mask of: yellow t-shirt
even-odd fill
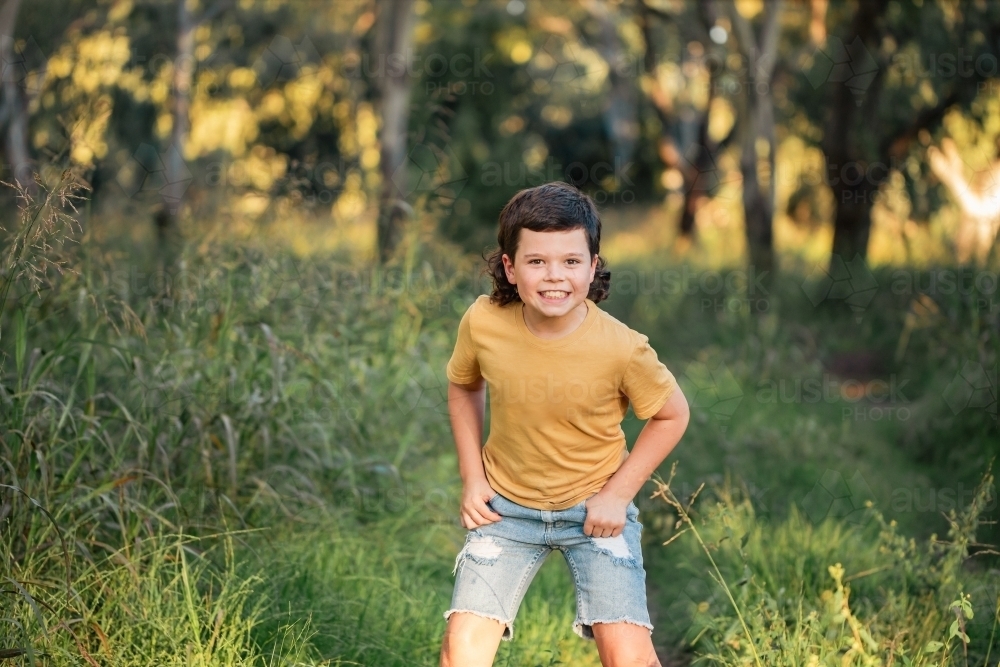
[[[455,349],[445,371],[449,381],[464,385],[485,377],[489,391],[491,412],[490,433],[482,453],[487,480],[495,490],[514,502],[537,509],[556,510],[568,508],[598,492],[629,455],[621,425],[630,401],[637,417],[645,420],[657,412],[673,393],[676,381],[649,344],[648,337],[633,330],[599,308],[589,297],[586,301],[588,312],[585,321],[569,334],[557,339],[540,339],[526,328],[522,302],[518,301],[499,307],[482,294],[467,310],[460,321]]]

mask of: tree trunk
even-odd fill
[[[745,123],[743,131],[743,143],[740,162],[742,181],[745,228],[750,264],[758,273],[770,276],[775,267],[773,240],[773,227],[775,188],[775,127],[773,99],[771,89],[777,56],[779,26],[778,20],[782,7],[779,1],[766,3],[759,45],[750,23],[731,5],[731,18],[741,51],[748,62]],[[768,172],[766,184],[761,183],[759,168],[762,157],[757,150],[761,140],[766,143]]]
[[[709,71],[708,98],[705,111],[698,120],[697,129],[697,143],[687,152],[688,168],[684,173],[685,183],[685,196],[679,228],[680,233],[685,236],[693,236],[695,229],[696,214],[705,193],[696,180],[703,174],[717,172],[717,157],[722,145],[728,144],[729,137],[720,145],[712,141],[708,131],[711,109],[719,83],[719,74],[723,68],[710,66]],[[715,25],[717,18],[716,6],[714,2],[702,2],[697,6],[703,28],[707,32]],[[710,37],[705,43],[711,43]]]
[[[681,119],[674,106],[672,97],[660,84],[655,71],[659,59],[654,46],[652,20],[654,15],[672,21],[676,18],[652,7],[641,0],[638,4],[640,25],[646,45],[643,61],[648,95],[663,128],[658,153],[662,163],[668,169],[676,169],[683,178],[684,201],[679,224],[680,235],[690,238],[695,234],[695,215],[707,190],[714,185],[705,176],[715,172],[718,152],[728,143],[729,138],[719,143],[712,141],[708,133],[709,114],[718,84],[718,74],[721,68],[710,69],[709,96],[706,109],[693,120]],[[716,10],[714,3],[706,1],[698,5],[701,26],[706,32],[715,24]],[[673,134],[684,134],[684,123],[694,124],[693,133],[698,139],[683,151],[674,140]]]
[[[1,94],[0,117],[6,119],[6,130],[4,138],[4,153],[15,181],[25,188],[33,198],[37,194],[37,186],[33,177],[33,167],[28,146],[28,120],[27,105],[21,86],[19,72],[15,63],[14,50],[14,33],[21,0],[7,0],[0,11],[0,62],[3,66]]]
[[[717,160],[720,153],[729,143],[734,134],[732,130],[727,138],[719,142],[713,140],[708,131],[712,104],[718,85],[718,73],[722,68],[715,68],[710,71],[708,100],[705,112],[697,120],[697,143],[686,152],[687,168],[683,172],[685,183],[685,196],[679,228],[682,235],[692,236],[695,231],[695,216],[702,203],[702,199],[706,194],[706,189],[697,181],[705,174],[718,172]]]
[[[627,165],[631,161],[639,134],[635,90],[628,72],[621,71],[628,63],[617,29],[614,19],[602,0],[585,0],[584,7],[597,22],[600,27],[598,50],[608,66],[611,89],[603,114],[606,131],[612,145],[614,159],[620,164]],[[615,164],[615,174],[619,173],[619,165]]]
[[[874,195],[880,184],[888,175],[887,169],[880,170],[880,177],[875,183],[870,176],[867,161],[859,158],[855,124],[860,105],[855,92],[842,83],[835,84],[829,119],[825,134],[823,147],[828,167],[835,171],[831,185],[834,196],[834,235],[832,253],[839,256],[846,262],[857,256],[866,257],[871,225],[871,209]],[[858,3],[858,9],[852,21],[850,32],[844,39],[844,44],[852,44],[859,38],[869,52],[877,52],[877,21],[887,7],[888,0],[871,0]],[[876,104],[869,104],[870,108],[875,109]]]
[[[854,138],[850,127],[854,124],[856,106],[853,93],[844,85],[837,85],[825,149],[828,173],[832,172],[830,184],[833,193],[834,221],[833,255],[838,255],[846,262],[858,255],[866,257],[870,232],[872,199],[879,186],[864,175],[869,171],[867,161],[857,158],[851,146]]]
[[[380,262],[385,263],[391,259],[402,238],[409,208],[405,201],[405,193],[397,182],[402,176],[396,173],[403,167],[406,158],[410,92],[411,81],[408,74],[412,35],[413,0],[380,0],[378,21],[372,67],[379,95],[381,122],[380,141],[381,145],[380,162],[382,185],[377,231],[378,257]]]
[[[978,93],[985,78],[982,68],[976,68],[971,76],[955,77],[950,93],[943,96],[939,103],[916,114],[911,123],[895,134],[887,136],[880,134],[876,115],[885,67],[878,67],[862,109],[861,102],[846,85],[835,85],[823,146],[828,172],[832,172],[831,188],[834,195],[834,237],[831,261],[835,261],[838,254],[846,263],[857,256],[866,257],[871,225],[871,210],[880,186],[889,178],[892,165],[906,155],[910,146],[922,130],[932,130],[940,125],[947,111],[956,104],[968,104]],[[876,52],[881,35],[877,23],[888,7],[888,0],[873,0],[859,4],[844,44],[854,44],[858,39],[870,53]],[[986,28],[988,44],[1000,44],[1000,26],[969,26],[970,31]],[[879,143],[875,163],[869,162],[860,147],[875,142]]]
[[[849,185],[841,179],[840,183],[832,187],[835,200],[834,204],[836,212],[834,222],[835,228],[832,251],[833,255],[838,255],[846,262],[857,256],[866,257],[868,243],[870,235],[872,200],[879,187],[864,180],[857,185]]]
[[[188,0],[177,0],[178,22],[176,41],[176,52],[173,71],[173,86],[172,133],[170,145],[165,156],[166,184],[161,192],[164,200],[164,208],[155,217],[159,242],[165,251],[179,238],[179,215],[183,196],[190,181],[189,173],[183,155],[189,132],[190,122],[189,113],[191,88],[194,70],[194,32],[196,25],[188,6]]]
[[[179,217],[184,197],[187,193],[193,177],[184,157],[184,149],[187,143],[190,129],[190,114],[191,92],[195,70],[194,37],[197,28],[232,6],[232,0],[219,0],[208,10],[196,18],[191,11],[190,0],[177,0],[177,23],[176,50],[173,72],[172,126],[171,140],[164,158],[166,185],[160,190],[164,205],[155,213],[154,217],[160,249],[168,260],[181,240]]]

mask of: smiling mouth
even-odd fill
[[[560,300],[568,297],[569,293],[565,291],[559,290],[548,290],[539,292],[539,293],[543,298],[551,300]]]

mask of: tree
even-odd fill
[[[735,128],[719,142],[713,139],[708,131],[712,105],[720,86],[721,63],[724,59],[724,48],[713,45],[707,33],[716,23],[718,14],[715,2],[699,2],[693,7],[694,15],[690,16],[683,12],[676,14],[652,6],[645,0],[640,0],[638,18],[643,34],[646,48],[644,56],[645,89],[662,127],[658,154],[665,167],[681,175],[684,200],[679,226],[681,235],[690,236],[695,233],[695,215],[704,197],[709,195],[715,183],[706,182],[705,173],[716,173],[718,157],[735,136]],[[700,53],[694,60],[703,60],[702,65],[707,66],[709,78],[707,98],[703,108],[679,108],[672,96],[660,83],[656,70],[663,57],[659,50],[654,18],[670,23],[689,45],[698,45]],[[714,54],[709,53],[709,49],[716,49]]]
[[[177,184],[185,182],[186,167],[183,155],[190,127],[189,111],[191,100],[191,90],[195,68],[194,33],[199,26],[208,22],[230,6],[230,0],[220,0],[210,9],[198,16],[192,16],[190,0],[177,0],[177,25],[176,48],[173,71],[172,131],[170,148],[167,152],[165,164],[167,184]],[[178,233],[178,218],[180,199],[175,193],[168,193],[166,206],[154,216],[161,250],[174,242]]]
[[[976,97],[981,81],[994,74],[981,65],[984,54],[995,64],[1000,50],[1000,7],[995,3],[957,3],[949,5],[950,14],[945,14],[940,3],[894,3],[887,0],[869,0],[839,4],[828,13],[827,34],[815,55],[813,67],[803,76],[793,104],[824,128],[821,146],[825,155],[834,204],[834,226],[833,255],[846,260],[866,256],[871,224],[871,214],[879,189],[895,169],[903,171],[907,178],[915,178],[900,167],[921,131],[933,132],[951,107],[967,108]],[[828,95],[815,95],[821,85],[827,87]]]
[[[32,175],[32,163],[28,147],[28,102],[22,88],[22,83],[24,72],[15,54],[14,35],[21,0],[6,0],[0,11],[0,129],[6,124],[6,131],[3,144],[4,152],[15,180],[28,190],[32,196],[38,191]]]
[[[741,52],[747,65],[747,80],[744,86],[743,142],[740,163],[742,182],[745,229],[751,263],[760,273],[772,271],[774,267],[773,222],[775,207],[775,115],[772,87],[778,52],[779,26],[778,20],[782,8],[780,0],[764,3],[761,31],[758,38],[748,20],[731,4],[730,16]],[[766,162],[766,183],[761,183],[760,162]]]
[[[599,25],[597,48],[608,67],[610,83],[610,92],[604,110],[605,130],[611,142],[614,158],[624,164],[631,162],[639,135],[636,100],[636,93],[633,83],[623,70],[628,64],[628,58],[617,32],[617,27],[614,16],[607,8],[602,0],[583,0],[583,6]]]
[[[406,157],[410,94],[409,59],[412,46],[413,0],[378,0],[378,13],[373,54],[375,83],[378,95],[381,120],[380,143],[380,166],[382,177],[382,185],[377,226],[378,257],[381,262],[389,261],[401,239],[404,225],[409,216],[409,206],[393,177],[403,165]]]
[[[973,260],[984,266],[996,240],[1000,223],[1000,159],[995,158],[986,170],[969,180],[964,174],[965,165],[953,140],[945,138],[940,149],[934,146],[927,148],[930,167],[956,200],[961,212],[960,222],[956,240],[957,260],[963,264]]]

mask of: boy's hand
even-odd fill
[[[621,534],[626,522],[626,511],[629,501],[613,495],[599,492],[587,501],[585,505],[587,512],[583,529],[585,534],[592,537],[616,537]]]
[[[463,527],[470,530],[481,526],[500,521],[502,516],[493,511],[487,503],[496,493],[485,478],[480,481],[464,485],[461,504],[461,519]]]

